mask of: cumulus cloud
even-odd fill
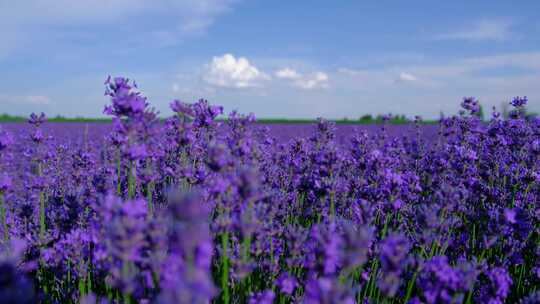
[[[244,57],[235,58],[235,56],[229,53],[222,56],[213,57],[212,61],[206,68],[203,78],[208,84],[219,87],[232,88],[246,88],[262,86],[262,81],[271,79],[270,77],[255,67]]]
[[[476,22],[468,26],[468,27],[445,33],[436,36],[435,39],[446,40],[467,40],[471,41],[490,40],[501,41],[506,40],[514,36],[512,29],[513,23],[508,20],[493,20],[483,19]]]
[[[51,104],[51,100],[48,96],[40,95],[22,95],[18,96],[8,95],[0,95],[0,102],[5,103],[11,103],[13,104],[20,103],[32,105],[47,105]]]
[[[292,85],[298,88],[308,90],[320,88],[328,88],[328,80],[329,78],[327,74],[323,72],[317,72],[310,74],[304,75],[290,68],[284,68],[275,72],[275,76],[281,79],[292,80]]]

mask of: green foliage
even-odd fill
[[[482,105],[480,105],[479,108],[479,110],[476,115],[483,121],[485,118],[484,109]]]
[[[57,115],[57,116],[48,119],[49,122],[70,123],[110,123],[112,119],[106,118],[69,117]],[[374,117],[370,114],[366,114],[357,119],[344,118],[335,120],[330,120],[338,124],[383,124],[383,115],[378,115]],[[305,119],[301,118],[297,119],[293,118],[292,119],[286,118],[262,118],[257,120],[257,122],[263,124],[313,124],[317,123],[317,119]],[[0,123],[21,122],[26,122],[29,118],[21,116],[15,116],[7,114],[0,114]],[[403,115],[393,115],[386,123],[393,124],[406,124],[412,122]],[[438,122],[434,120],[432,121],[423,121],[424,124],[434,124]],[[227,120],[223,118],[217,120],[224,122]]]
[[[93,122],[97,122],[110,123],[112,119],[106,118],[89,118],[81,117],[69,118],[58,115],[57,116],[49,118],[48,119],[49,122],[72,122],[76,123]],[[27,117],[10,115],[5,113],[0,115],[0,122],[25,122],[29,119]]]

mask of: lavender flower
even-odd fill
[[[382,275],[378,282],[379,287],[383,293],[391,297],[395,295],[401,284],[401,279],[400,277],[402,272],[407,265],[407,255],[409,251],[409,241],[402,235],[398,234],[394,234],[387,237],[382,244],[380,251],[380,256]]]
[[[250,298],[248,302],[250,304],[270,304],[274,302],[275,296],[274,292],[272,290],[268,290],[260,293],[253,294]]]
[[[313,278],[309,279],[306,285],[305,294],[302,303],[309,304],[323,304],[338,303],[351,304],[355,303],[354,298],[352,294],[350,289],[346,289],[344,286],[340,285],[336,279],[324,278],[325,277],[317,279]]]
[[[6,148],[14,143],[14,140],[11,134],[11,133],[5,131],[1,129],[0,130],[0,153],[3,149],[4,151]]]
[[[425,125],[416,117],[413,125],[391,126],[391,116],[379,116],[382,126],[343,126],[321,119],[311,126],[259,125],[252,114],[244,115],[233,110],[221,123],[222,108],[202,99],[192,104],[176,100],[169,104],[175,115],[163,121],[134,83],[125,77],[108,78],[105,84],[109,102],[104,112],[112,116],[112,124],[46,124],[46,114],[31,114],[28,127],[7,123],[0,131],[0,212],[2,236],[0,247],[0,302],[185,303],[267,303],[278,302],[307,303],[473,303],[537,303],[539,296],[532,290],[540,284],[539,224],[540,220],[540,119],[526,116],[527,97],[515,97],[509,114],[494,112],[488,122],[481,122],[481,106],[476,98],[464,97],[460,115],[442,117],[438,126]],[[25,246],[8,246],[24,238]]]
[[[478,274],[478,272],[473,265],[465,262],[460,262],[456,268],[448,264],[448,260],[446,256],[435,256],[424,264],[421,274],[418,279],[418,286],[421,286],[424,298],[427,303],[450,303],[454,301],[463,301],[467,293],[472,288]]]
[[[527,103],[528,100],[526,96],[522,97],[516,96],[518,97],[514,97],[510,103],[512,106],[517,108],[524,107]]]
[[[5,174],[1,174],[3,175],[0,175],[0,193],[2,193],[2,194],[9,190],[12,186],[13,185],[12,178]]]
[[[33,113],[31,114],[29,119],[28,122],[29,123],[37,128],[47,121],[47,117],[46,116],[42,111],[39,116],[37,114]]]
[[[212,259],[213,247],[209,232],[208,220],[209,210],[201,201],[199,196],[195,193],[184,195],[177,192],[170,195],[170,206],[171,222],[169,246],[171,253],[164,265],[163,274],[163,291],[160,296],[160,303],[206,303],[215,296],[216,291],[209,273]]]
[[[34,287],[31,280],[27,276],[23,268],[19,266],[21,262],[23,252],[25,251],[26,243],[22,240],[17,239],[0,245],[0,300],[4,303],[19,303],[23,304],[28,303],[36,303],[38,300],[34,291]]]
[[[278,278],[276,284],[280,289],[281,292],[288,295],[292,295],[294,291],[298,284],[298,283],[295,277],[286,272],[283,272]]]
[[[480,108],[478,100],[477,100],[473,97],[464,97],[462,102],[461,104],[462,108],[469,111],[470,113],[471,114],[475,114],[479,112]]]
[[[488,279],[488,283],[481,286],[479,298],[489,303],[496,304],[500,304],[505,303],[505,300],[509,293],[512,283],[512,279],[506,269],[501,267],[496,267],[490,269],[485,273]]]

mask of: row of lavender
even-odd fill
[[[0,303],[70,302],[99,303],[273,303],[469,303],[540,302],[540,130],[540,120],[524,119],[526,98],[514,98],[512,117],[503,121],[495,111],[489,124],[478,121],[478,102],[466,97],[461,115],[441,121],[438,136],[426,138],[419,123],[410,134],[391,138],[383,127],[377,134],[355,133],[346,145],[336,144],[333,124],[320,120],[311,136],[282,143],[272,138],[266,129],[253,126],[254,117],[230,113],[225,132],[215,120],[223,110],[202,100],[192,105],[176,101],[170,105],[176,115],[162,124],[146,100],[126,78],[116,78],[105,83],[112,102],[104,111],[114,117],[112,130],[104,142],[88,135],[76,142],[44,134],[45,116],[31,115],[32,132],[9,133],[0,130]]]

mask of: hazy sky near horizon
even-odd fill
[[[259,117],[311,118],[321,116],[329,118],[356,118],[364,114],[395,113],[435,118],[442,111],[447,114],[456,113],[463,96],[476,96],[486,108],[500,105],[517,95],[529,96],[529,109],[540,113],[540,2],[536,0],[511,1],[331,1],[195,0],[0,0],[0,112],[21,115],[43,111],[51,115],[102,117],[103,106],[109,101],[103,95],[103,82],[108,75],[128,77],[135,80],[152,105],[164,115],[169,115],[168,103],[176,98],[190,103],[201,97],[224,106],[226,111],[254,112]]]

